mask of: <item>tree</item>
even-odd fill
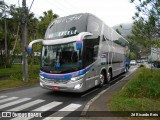
[[[8,5],[2,0],[0,0],[0,19],[1,19],[5,12],[5,9],[9,8],[8,7]]]
[[[136,58],[136,56],[134,52],[130,52],[130,58],[131,60],[135,60]]]
[[[148,40],[156,40],[160,39],[160,1],[158,0],[132,0],[130,1],[136,4],[137,13],[136,11],[134,18],[133,16],[134,22],[134,24],[132,32],[131,38],[136,40],[139,43],[145,47],[148,47],[148,43],[147,45],[145,41]]]
[[[0,22],[1,26],[1,32],[0,37],[4,37],[4,39],[2,38],[0,38],[1,40],[0,41],[4,41],[4,46],[5,44],[4,49],[0,50],[1,51],[1,55],[0,53],[2,60],[3,59],[5,59],[5,62],[1,62],[0,66],[2,64],[3,66],[4,64],[6,68],[7,67],[9,59],[8,58],[8,45],[7,47],[8,43],[7,36],[8,38],[7,33],[7,19],[9,15],[8,16],[9,11],[8,6],[4,1],[5,0],[1,1],[0,2],[0,16],[1,24]],[[3,33],[3,26],[4,28],[4,36]],[[6,57],[3,57],[1,56],[5,56]]]
[[[1,17],[0,22],[0,60],[0,67],[7,66],[7,67],[11,67],[13,59],[11,58],[14,58],[13,54],[18,53],[16,54],[20,54],[22,50],[21,43],[21,39],[22,33],[20,32],[22,28],[21,27],[21,18],[22,18],[21,14],[22,8],[17,8],[13,5],[9,6],[8,7],[8,12],[10,16],[13,16],[9,19],[6,19],[3,17]],[[29,42],[34,39],[37,31],[38,19],[34,17],[34,15],[33,13],[29,13],[28,16],[28,42]],[[7,55],[7,59],[6,61],[4,52],[5,46],[4,48],[5,44],[5,27],[4,25],[5,19],[7,23],[7,42],[8,40],[7,49],[9,50],[6,50],[10,53],[12,52],[12,56],[11,54],[9,54]],[[7,61],[8,59],[8,63]]]
[[[131,49],[133,49],[136,55],[136,57],[140,56],[140,50],[145,50],[149,51],[150,47],[153,46],[158,46],[160,41],[159,42],[160,38],[160,1],[158,0],[131,0],[131,3],[135,3],[137,12],[136,10],[135,16],[133,16],[134,24],[132,28],[132,34],[128,36],[129,42],[135,45],[130,45]]]
[[[50,10],[46,12],[43,12],[43,16],[40,16],[40,20],[38,25],[39,35],[43,35],[38,37],[42,38],[45,34],[46,30],[51,21],[52,21],[58,17],[58,15],[53,13],[53,12],[54,11]]]

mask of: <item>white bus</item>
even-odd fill
[[[80,13],[82,14],[77,14],[59,18],[51,22],[46,31],[45,38],[43,39],[33,41],[29,44],[28,51],[32,55],[32,44],[38,42],[42,42],[43,46],[42,47],[41,55],[40,80],[40,86],[43,88],[50,89],[55,91],[78,92],[82,92],[94,87],[94,86],[98,86],[102,87],[106,83],[111,82],[112,78],[118,75],[127,71],[129,67],[129,56],[128,41],[126,40],[111,28],[106,25],[105,23],[95,16],[91,14],[87,13]]]

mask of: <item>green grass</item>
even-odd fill
[[[28,78],[29,76],[28,82],[25,82],[21,79],[23,79],[22,75],[23,77],[22,70],[22,65],[13,65],[13,67],[12,68],[8,68],[0,69],[0,90],[5,89],[17,87],[22,86],[31,85],[39,82],[39,65],[28,65]]]
[[[160,71],[158,70],[152,70],[145,68],[140,68],[137,72],[137,73],[118,94],[113,97],[111,102],[109,105],[109,109],[112,111],[160,111]]]

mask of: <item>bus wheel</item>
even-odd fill
[[[125,73],[129,72],[128,71],[128,66],[126,65],[125,69]]]
[[[112,74],[110,70],[109,70],[107,74],[107,83],[109,83],[110,82],[112,78]]]
[[[100,80],[99,87],[102,87],[104,85],[105,81],[105,73],[103,71],[100,75]]]

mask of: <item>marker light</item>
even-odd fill
[[[40,75],[40,78],[43,79],[44,79],[44,77]]]

